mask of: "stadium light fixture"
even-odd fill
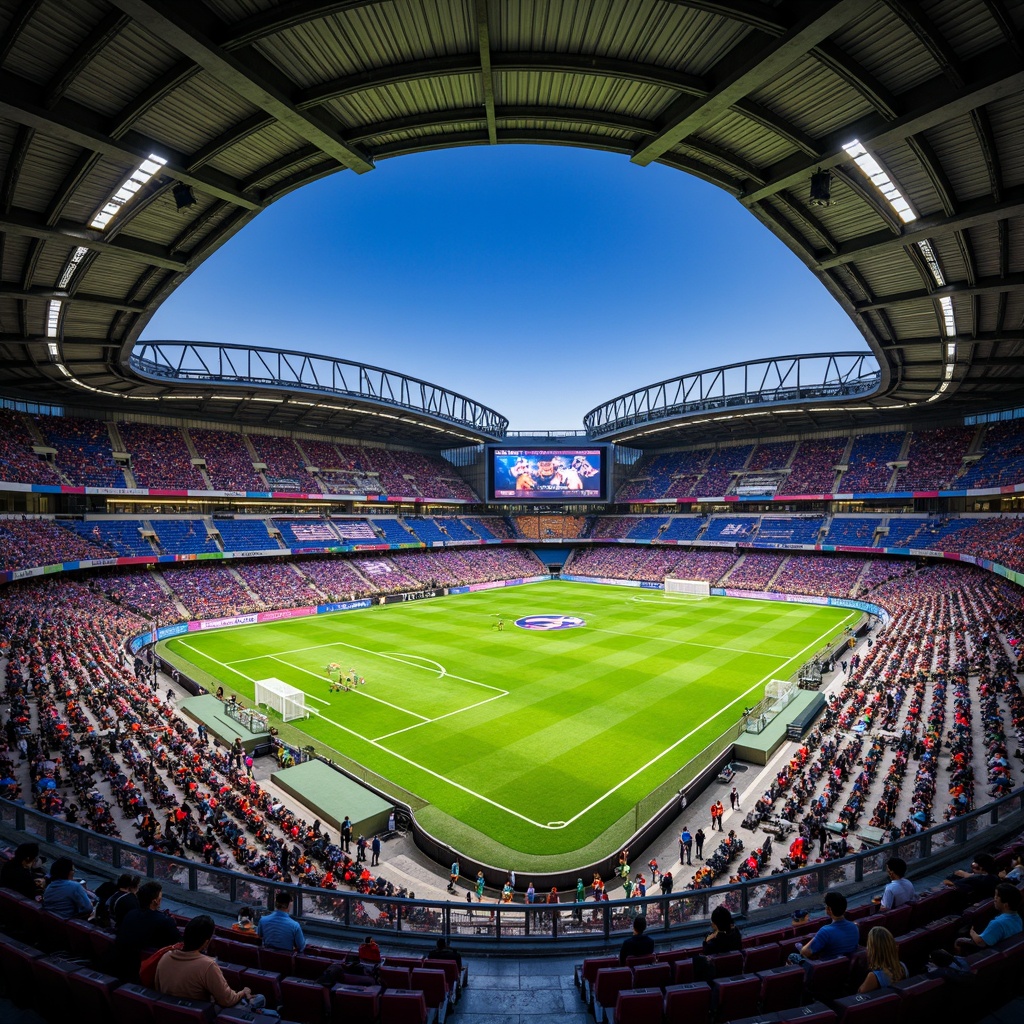
[[[184,182],[178,182],[173,186],[172,193],[176,206],[177,211],[180,212],[196,204],[197,202],[193,189],[189,185]]]
[[[853,159],[856,164],[888,202],[890,206],[905,224],[918,218],[908,202],[876,159],[868,153],[859,140],[855,139],[843,146],[844,151]]]
[[[816,172],[811,174],[809,204],[813,206],[827,207],[832,205],[831,192],[831,173],[827,170],[823,170],[819,167]]]
[[[58,334],[60,315],[62,304],[60,300],[53,299],[49,301],[47,308],[46,337],[51,338],[56,338]]]
[[[99,230],[104,230],[113,218],[166,163],[166,159],[151,153],[126,179],[90,222],[90,226]]]

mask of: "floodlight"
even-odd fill
[[[183,182],[178,182],[173,187],[172,192],[176,205],[177,211],[181,211],[195,205],[197,201],[191,186]]]
[[[831,173],[820,168],[811,176],[809,201],[809,205],[827,207],[832,205],[831,194]]]

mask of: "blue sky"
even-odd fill
[[[326,354],[398,370],[465,394],[509,417],[511,429],[580,428],[586,411],[624,392],[685,373],[748,359],[815,351],[866,350],[866,343],[840,308],[797,258],[726,193],[688,175],[656,165],[640,169],[623,156],[568,148],[505,146],[456,149],[386,160],[366,175],[341,173],[297,191],[272,206],[212,256],[165,302],[145,330],[144,338],[242,343]]]

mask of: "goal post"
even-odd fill
[[[276,678],[255,681],[255,699],[257,704],[264,704],[270,709],[280,714],[285,721],[309,717],[309,713],[305,706],[305,692]]]
[[[684,579],[666,576],[664,580],[665,594],[704,597],[710,597],[710,585],[708,581]]]

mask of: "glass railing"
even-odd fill
[[[735,914],[767,920],[785,914],[788,904],[808,900],[834,886],[880,888],[886,880],[885,864],[890,855],[905,858],[914,874],[917,865],[930,860],[938,870],[950,863],[965,861],[970,851],[985,845],[985,833],[1024,825],[1024,788],[981,808],[895,843],[803,869],[709,888],[621,901],[525,905],[403,899],[286,885],[192,861],[161,854],[54,819],[29,807],[0,799],[0,834],[22,842],[16,831],[63,850],[83,868],[88,860],[105,873],[133,872],[160,881],[173,890],[175,902],[195,905],[208,912],[222,905],[224,915],[233,917],[239,904],[272,909],[276,892],[286,888],[294,894],[293,915],[317,933],[336,929],[341,937],[350,930],[412,937],[450,935],[469,946],[542,942],[598,946],[627,935],[638,911],[647,915],[648,930],[655,935],[698,931],[718,905],[725,905]],[[739,859],[729,867],[739,869]]]

